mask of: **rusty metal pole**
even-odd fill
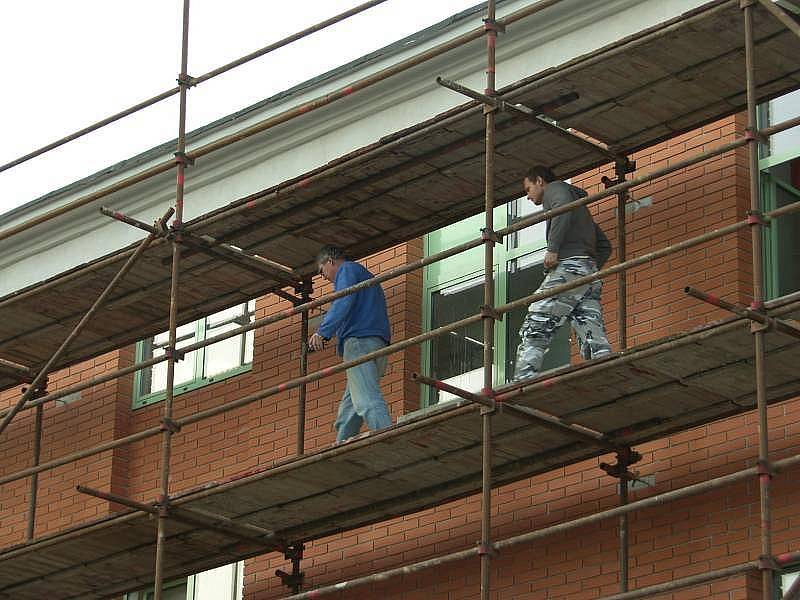
[[[297,440],[297,455],[301,457],[304,453],[306,402],[307,385],[304,383],[299,386],[298,397]],[[300,376],[303,377],[307,375],[308,371],[308,345],[307,343],[309,335],[309,312],[306,310],[301,313],[301,335]],[[311,280],[305,280],[302,287],[299,291],[302,304],[308,303],[313,288]]]
[[[30,541],[34,537],[36,509],[38,492],[38,473],[34,473],[31,477],[29,491],[29,502],[26,531],[26,540]],[[41,457],[41,446],[43,411],[43,405],[38,405],[36,408],[34,426],[33,453],[33,465],[38,467]]]
[[[762,238],[763,234],[759,182],[755,70],[753,19],[754,0],[739,0],[744,20],[747,97],[747,123],[750,195],[750,215],[753,275],[753,300],[751,310],[763,311],[763,261]],[[754,341],[754,355],[759,438],[758,459],[761,522],[760,567],[762,575],[762,597],[766,600],[773,599],[773,588],[774,568],[772,559],[770,494],[771,470],[769,461],[765,351],[765,326],[752,321],[752,329]]]
[[[485,105],[484,109],[485,119],[485,226],[483,230],[484,246],[484,304],[482,308],[483,336],[483,394],[490,397],[493,395],[494,335],[494,266],[493,249],[496,238],[493,225],[495,165],[495,121],[496,107]],[[492,543],[491,534],[492,432],[492,417],[495,411],[493,407],[482,407],[480,412],[482,421],[482,490],[481,513],[481,537],[479,549],[480,563],[480,600],[489,600],[490,596]],[[496,20],[496,0],[487,0],[487,16],[484,22],[487,42],[486,95],[495,96],[495,53],[497,33],[501,28]]]
[[[175,363],[178,358],[177,341],[178,299],[178,287],[180,271],[181,245],[181,234],[183,215],[185,172],[187,162],[186,151],[186,114],[187,92],[192,82],[188,74],[188,37],[190,0],[184,0],[183,7],[181,57],[181,66],[178,82],[180,88],[177,150],[175,156],[177,171],[176,188],[175,216],[173,221],[172,260],[169,317],[169,337],[166,382],[166,394],[164,402],[162,425],[161,492],[157,531],[154,585],[154,600],[161,600],[164,576],[163,570],[168,510],[170,465],[172,436],[177,430],[173,418]]]

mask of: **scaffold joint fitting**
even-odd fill
[[[480,314],[482,318],[491,318],[497,321],[502,320],[502,315],[496,311],[493,307],[486,305],[482,305],[480,310]]]
[[[492,557],[497,556],[498,553],[495,547],[491,544],[486,544],[479,542],[477,546],[477,551],[479,556],[490,556]]]
[[[494,19],[483,18],[484,27],[484,31],[492,31],[496,33],[506,33],[506,28],[504,24]]]
[[[164,354],[168,359],[173,358],[175,362],[181,362],[185,357],[185,352],[179,349],[166,348],[164,351]]]
[[[753,6],[756,4],[756,0],[740,0],[739,5],[740,9],[742,9]]]
[[[759,570],[777,571],[781,569],[781,568],[773,556],[769,555],[760,555],[758,558],[758,566]]]
[[[179,74],[176,81],[179,85],[189,87],[194,87],[197,83],[197,79],[187,74]]]
[[[762,212],[757,210],[749,210],[747,214],[747,223],[752,226],[753,225],[767,226],[769,223],[764,217]]]
[[[160,427],[161,431],[168,431],[174,434],[180,431],[181,425],[176,421],[170,418],[164,417],[160,421]]]
[[[174,153],[175,161],[176,164],[182,164],[185,166],[190,166],[194,165],[194,159],[188,155],[184,152],[179,151]]]
[[[496,243],[500,243],[501,239],[496,232],[490,229],[486,228],[481,228],[480,230],[481,234],[481,238],[484,242],[489,241]]]
[[[774,476],[774,470],[771,463],[769,461],[761,460],[757,460],[757,472],[760,478],[764,476],[771,478]]]

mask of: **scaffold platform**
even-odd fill
[[[466,400],[450,401],[379,432],[368,433],[352,441],[175,495],[173,506],[222,515],[244,526],[256,526],[275,534],[259,543],[171,520],[164,559],[165,579],[176,578],[280,548],[282,544],[303,542],[410,513],[478,492],[481,485],[481,421],[475,417],[480,407]],[[535,380],[497,388],[497,399],[512,398],[515,404],[537,409],[604,434],[607,445],[630,446],[753,409],[755,402],[753,347],[750,320],[734,317],[604,359],[552,371]],[[141,511],[126,511],[0,552],[0,596],[20,600],[40,600],[58,589],[60,598],[101,599],[151,584],[156,520]],[[501,400],[494,418],[492,485],[497,486],[603,454],[609,451],[505,411]],[[800,394],[800,339],[772,331],[766,335],[768,400],[774,403]],[[790,321],[800,316],[800,293],[767,303],[770,315]]]
[[[484,105],[472,101],[339,158],[322,167],[185,223],[185,231],[223,241],[293,269],[291,274],[239,265],[195,251],[183,255],[178,311],[184,323],[284,287],[316,273],[315,256],[321,245],[334,244],[347,249],[354,258],[364,257],[475,214],[483,209]],[[504,203],[520,195],[520,174],[533,163],[558,164],[558,175],[567,177],[613,160],[613,153],[629,153],[744,109],[745,103],[743,28],[739,0],[715,0],[697,9],[501,89],[498,96],[556,120],[562,128],[573,128],[609,146],[605,152],[512,111],[497,113],[495,202]],[[0,299],[0,357],[37,371],[50,357],[55,340],[64,339],[133,250],[131,246]],[[171,248],[163,239],[157,238],[55,367],[72,364],[165,331],[168,323]],[[760,6],[753,7],[755,47],[759,58],[755,74],[759,102],[800,87],[800,40]],[[0,366],[0,390],[19,384],[19,380]]]

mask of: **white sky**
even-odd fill
[[[0,95],[0,114],[3,120],[0,138],[0,165],[174,86],[180,62],[182,0],[41,0],[33,2],[6,2],[0,10],[0,56],[4,57],[4,89]],[[391,0],[191,89],[189,93],[187,125],[189,131],[254,103],[478,4],[480,0]],[[0,214],[177,136],[177,95],[170,99],[0,174]],[[196,76],[357,5],[364,0],[192,0],[190,18],[189,74]]]

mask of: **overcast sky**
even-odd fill
[[[0,95],[3,123],[0,139],[0,165],[174,86],[179,71],[182,0],[41,0],[34,2],[5,3],[0,11],[0,53],[4,58],[4,91]],[[391,0],[196,87],[189,92],[187,126],[189,131],[247,106],[478,4],[480,0]],[[177,133],[177,96],[0,174],[0,214],[112,164],[174,138]],[[198,75],[359,4],[364,0],[191,0],[189,74]]]

